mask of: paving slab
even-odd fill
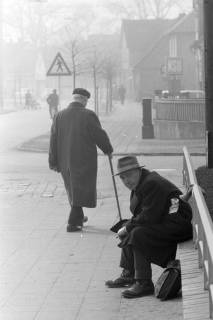
[[[60,175],[53,172],[48,169],[46,153],[39,153],[19,152],[15,147],[25,141],[44,134],[50,126],[48,115],[43,109],[32,112],[24,111],[20,113],[4,115],[8,122],[8,126],[4,125],[0,132],[6,132],[7,140],[4,144],[0,141],[0,216],[1,220],[0,231],[0,247],[1,251],[0,260],[0,319],[7,320],[80,320],[93,319],[120,320],[143,319],[182,320],[182,298],[178,298],[167,302],[162,302],[153,297],[128,300],[121,297],[121,289],[110,289],[104,286],[104,282],[118,275],[121,271],[118,266],[120,255],[120,250],[117,246],[117,239],[109,230],[110,226],[118,219],[118,215],[108,159],[102,156],[98,158],[99,165],[98,178],[98,204],[96,209],[85,209],[85,213],[90,219],[81,233],[66,233],[66,225],[69,209],[67,198]],[[155,169],[182,188],[182,157],[152,157],[147,154],[139,157],[139,161],[151,169]],[[118,124],[115,119],[122,125],[121,106],[118,106],[118,113],[115,117],[117,111],[106,119],[109,124],[109,133],[117,139],[115,151],[119,144],[128,152],[128,146],[135,145],[130,138],[123,135],[121,140],[116,138]],[[123,217],[129,217],[129,193],[117,178],[117,183],[121,209]],[[154,282],[162,271],[159,267],[153,266],[153,276]],[[194,157],[198,166],[204,161],[203,157]],[[19,129],[17,137],[11,130],[14,126]],[[127,130],[134,131],[135,119]],[[116,166],[117,156],[113,156],[113,165]],[[136,127],[139,136],[140,126]],[[139,111],[137,108],[140,125]]]
[[[49,180],[48,190],[52,190],[52,182],[61,191],[63,186],[60,176],[49,172],[46,177],[29,175],[30,186],[36,185],[28,192],[29,184],[25,182],[25,176],[21,182],[20,174],[13,174],[13,183],[4,191],[0,190],[1,205],[4,209],[1,213],[1,221],[0,234],[2,253],[0,268],[0,286],[5,289],[4,294],[0,295],[0,319],[25,319],[30,320],[67,319],[71,320],[98,319],[155,319],[173,319],[178,320],[182,319],[182,298],[167,302],[162,302],[153,297],[148,297],[131,301],[121,298],[121,289],[110,289],[104,286],[105,281],[118,275],[120,271],[118,266],[120,254],[120,250],[117,246],[117,239],[109,230],[110,226],[117,220],[117,212],[116,203],[113,193],[109,166],[107,158],[101,157],[99,161],[98,193],[99,195],[97,209],[84,209],[90,220],[81,233],[66,233],[66,221],[69,209],[66,193],[55,192],[53,197],[43,197],[43,188],[37,185],[37,180],[44,184]],[[121,208],[123,216],[129,216],[128,206],[129,194],[118,179],[119,197],[122,201]],[[154,281],[160,275],[161,269],[154,265]],[[20,185],[26,184],[26,188],[20,189],[16,187]],[[173,173],[172,179],[177,180],[177,176]],[[5,178],[5,173],[0,175]],[[116,163],[116,157],[112,162]],[[166,176],[166,170],[162,173]]]

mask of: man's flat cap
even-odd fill
[[[89,100],[90,96],[90,92],[85,89],[81,88],[76,88],[73,90],[73,94],[77,94],[87,97]]]

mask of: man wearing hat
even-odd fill
[[[57,114],[52,124],[51,131],[49,153],[49,168],[61,173],[68,196],[71,209],[68,221],[67,232],[81,231],[83,224],[88,219],[84,215],[82,207],[92,208],[96,206],[96,191],[97,169],[97,146],[103,151],[103,153],[111,156],[113,149],[107,134],[102,128],[99,120],[95,113],[91,110],[86,109],[87,102],[90,97],[90,93],[85,89],[81,88],[76,88],[73,92],[73,100],[68,107]]]
[[[122,248],[120,266],[124,270],[117,279],[106,281],[106,285],[111,288],[131,286],[121,293],[124,298],[135,298],[153,294],[154,292],[154,285],[152,281],[152,275],[151,262],[164,268],[170,261],[174,260],[176,255],[177,243],[192,238],[192,228],[191,223],[192,213],[191,208],[183,196],[181,191],[172,183],[154,171],[149,171],[139,164],[136,157],[131,155],[118,159],[118,174],[125,186],[131,190],[130,203],[130,209],[133,217],[129,220],[118,230],[117,235],[121,241],[118,246]]]

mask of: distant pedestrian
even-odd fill
[[[125,101],[126,90],[124,86],[123,85],[119,85],[121,86],[118,88],[118,93],[121,104],[123,105]]]
[[[59,98],[58,93],[57,95],[57,91],[58,90],[54,89],[51,94],[47,97],[47,102],[49,106],[49,108],[50,118],[53,119],[57,113],[58,112]]]
[[[191,190],[183,197],[182,192],[172,183],[154,171],[149,171],[139,164],[135,156],[126,156],[118,160],[118,174],[126,187],[131,190],[130,203],[130,209],[133,215],[116,233],[121,241],[119,245],[122,249],[120,265],[123,270],[122,274],[116,280],[107,280],[106,285],[111,288],[131,286],[121,293],[124,298],[135,298],[154,294],[154,285],[152,281],[152,272],[151,263],[164,267],[176,257],[177,243],[188,240],[192,238],[192,224],[191,226],[192,211],[190,206],[187,202],[191,194]]]
[[[31,90],[27,90],[26,94],[25,95],[25,108],[28,109],[32,108],[32,102],[33,100],[32,95],[30,91]]]
[[[67,232],[80,231],[84,223],[88,218],[84,216],[83,207],[93,208],[96,207],[97,196],[96,195],[97,169],[97,146],[103,151],[103,153],[111,156],[113,150],[108,135],[102,128],[99,120],[96,114],[91,110],[86,109],[87,102],[90,97],[90,93],[86,90],[81,88],[76,88],[73,92],[73,100],[66,109],[59,112],[54,119],[51,130],[49,154],[49,168],[61,173],[68,196],[71,209],[68,221]]]

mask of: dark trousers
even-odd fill
[[[64,183],[68,198],[71,208],[68,220],[68,224],[69,224],[73,226],[81,226],[83,225],[83,221],[84,215],[82,207],[78,206],[74,206],[72,203],[72,190],[70,180],[70,175],[68,170],[67,173],[62,175],[64,182]]]
[[[129,270],[132,275],[134,275],[135,280],[136,279],[145,280],[151,280],[152,276],[151,262],[145,257],[143,255],[140,250],[132,246],[127,246],[123,248],[122,248],[120,264],[120,267],[124,269]]]
[[[68,225],[69,224],[73,226],[81,226],[83,225],[83,221],[84,215],[82,207],[71,206],[71,209],[68,221]]]

